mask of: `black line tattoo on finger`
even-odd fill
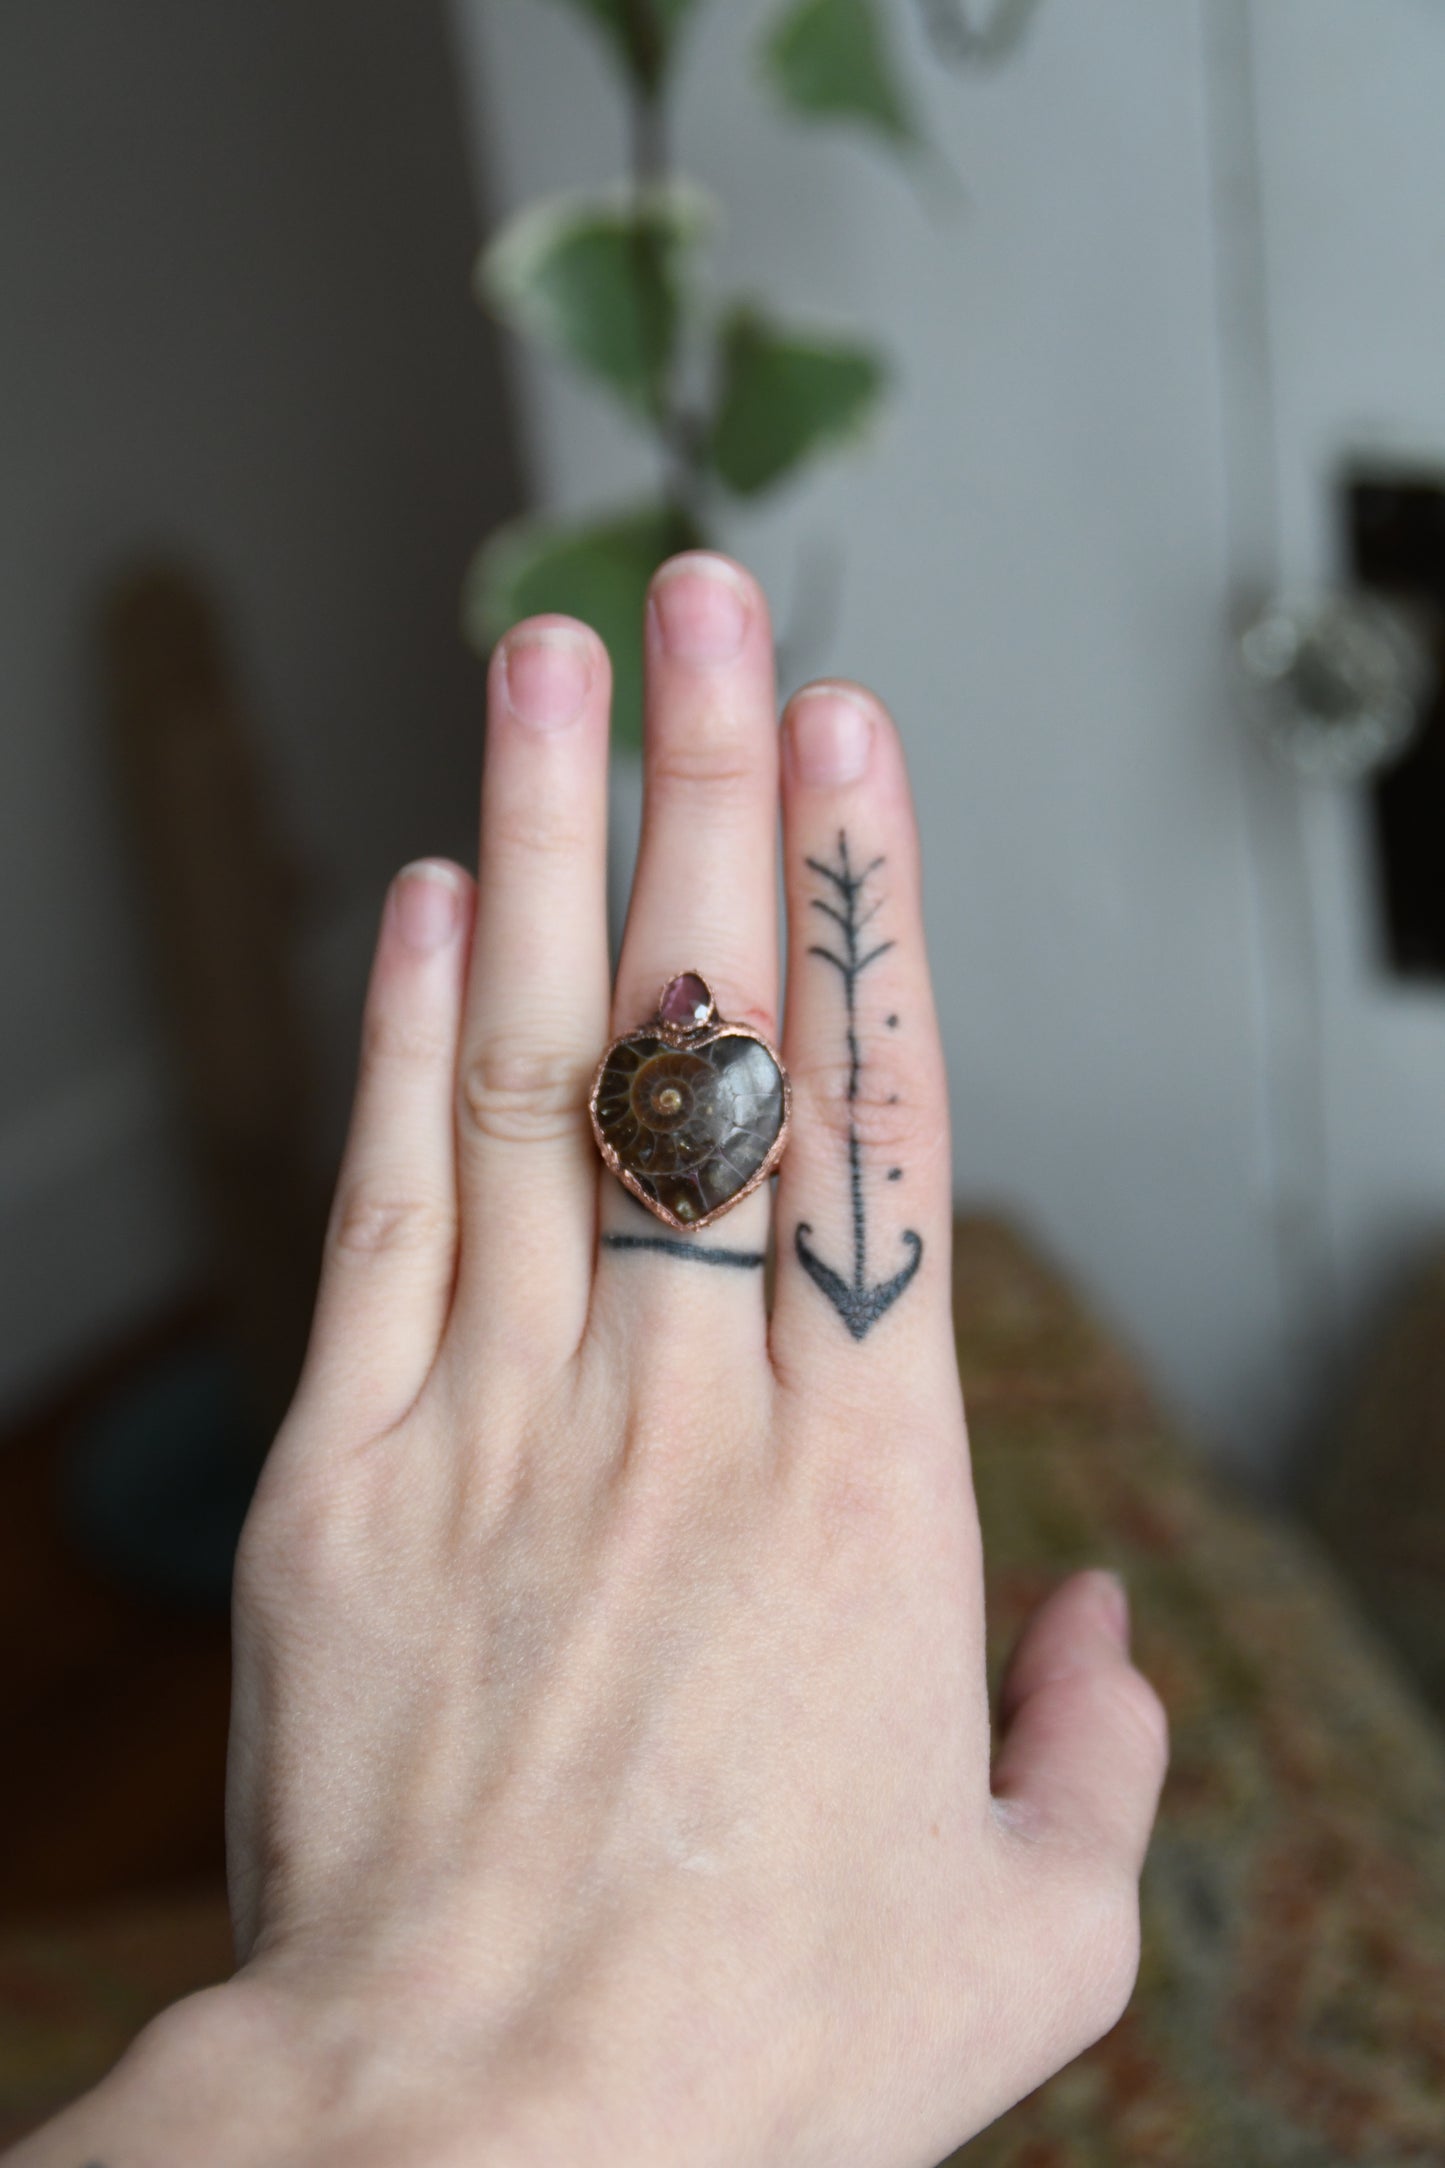
[[[764,1253],[715,1247],[705,1247],[697,1243],[668,1237],[608,1233],[601,1236],[602,1247],[615,1251],[644,1251],[673,1256],[704,1264],[746,1270],[762,1270],[766,1261]]]
[[[881,907],[877,901],[862,909],[865,886],[884,862],[880,856],[856,872],[851,863],[846,832],[839,831],[837,864],[831,865],[810,857],[805,864],[830,885],[827,896],[812,898],[812,907],[836,925],[841,935],[843,954],[824,944],[810,945],[809,953],[836,968],[843,982],[848,1063],[848,1178],[853,1234],[852,1279],[848,1279],[824,1262],[810,1246],[811,1224],[798,1223],[794,1239],[796,1254],[805,1270],[838,1312],[851,1336],[859,1342],[900,1296],[917,1273],[923,1254],[923,1239],[914,1229],[901,1230],[901,1241],[910,1254],[901,1268],[888,1279],[870,1284],[867,1275],[867,1215],[861,1144],[854,1112],[863,1064],[857,1017],[857,983],[863,972],[897,944],[890,938],[863,951],[860,936]],[[899,1018],[890,1013],[887,1025],[896,1029]],[[887,1179],[899,1180],[902,1170],[892,1169]]]

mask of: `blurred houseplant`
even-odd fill
[[[495,533],[476,555],[465,586],[464,617],[470,639],[485,652],[519,616],[561,610],[592,623],[610,649],[615,677],[614,731],[622,745],[640,743],[643,602],[650,575],[669,554],[713,542],[730,500],[755,498],[785,482],[818,453],[857,439],[879,407],[887,380],[886,361],[870,343],[848,335],[821,335],[741,299],[704,309],[696,273],[711,222],[709,199],[675,169],[670,126],[674,66],[683,34],[708,0],[560,0],[595,25],[629,102],[631,169],[624,182],[604,192],[549,200],[523,209],[493,239],[478,264],[477,291],[504,324],[566,359],[633,416],[651,449],[655,486],[641,501],[570,523],[524,518]],[[917,156],[923,147],[888,37],[887,0],[788,0],[769,14],[760,51],[762,78],[784,110],[804,120],[841,122],[864,128],[895,151]]]

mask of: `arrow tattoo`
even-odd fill
[[[809,947],[808,954],[822,959],[839,971],[844,988],[848,1053],[848,1166],[853,1232],[853,1261],[851,1282],[824,1262],[808,1244],[812,1225],[800,1222],[795,1231],[795,1251],[805,1270],[838,1312],[850,1334],[859,1342],[899,1297],[918,1271],[923,1251],[923,1240],[915,1230],[902,1230],[901,1240],[910,1253],[904,1265],[891,1278],[870,1285],[867,1278],[867,1219],[863,1184],[861,1142],[852,1108],[857,1101],[862,1064],[856,1013],[856,983],[864,971],[897,944],[888,939],[862,953],[861,937],[879,908],[878,902],[863,910],[865,884],[883,863],[881,856],[856,872],[850,861],[846,832],[840,831],[836,866],[808,857],[807,866],[830,885],[826,896],[812,898],[812,906],[836,926],[843,951],[821,944]]]

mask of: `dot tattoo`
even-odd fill
[[[864,950],[860,938],[881,907],[877,900],[864,908],[865,887],[884,862],[880,856],[855,872],[850,857],[846,831],[840,831],[835,865],[809,857],[805,864],[829,885],[824,896],[811,898],[812,907],[834,924],[842,951],[822,943],[810,946],[808,953],[837,969],[843,984],[848,1065],[848,1179],[853,1235],[852,1274],[848,1280],[818,1256],[809,1243],[811,1225],[799,1222],[793,1240],[798,1261],[837,1311],[851,1336],[859,1342],[902,1294],[918,1270],[923,1254],[923,1239],[914,1229],[901,1230],[901,1241],[910,1253],[904,1265],[889,1279],[870,1283],[867,1274],[867,1212],[860,1138],[854,1111],[863,1064],[857,1017],[857,983],[864,971],[896,945],[891,938]],[[887,1179],[901,1179],[902,1169],[894,1169]],[[896,1014],[887,1019],[889,1026],[897,1026]]]

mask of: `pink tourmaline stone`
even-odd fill
[[[708,1022],[713,1006],[711,992],[705,981],[694,973],[684,973],[672,979],[664,990],[659,1006],[660,1019],[671,1024],[691,1027]]]

